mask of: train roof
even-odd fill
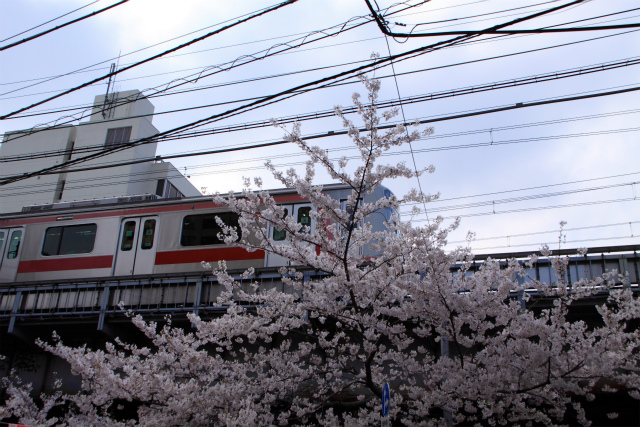
[[[210,205],[212,201],[212,195],[191,197],[169,198],[163,198],[153,194],[143,194],[108,198],[61,202],[48,204],[24,206],[21,212],[7,213],[0,214],[0,226],[4,220],[22,218],[57,215],[63,216],[67,213],[119,210],[124,208],[128,209],[155,206],[161,206],[185,204],[199,205],[204,204]],[[267,191],[274,196],[280,196],[297,195],[296,190],[292,188],[268,189]],[[351,188],[346,184],[328,184],[322,186],[324,190],[345,190]],[[285,199],[281,202],[294,201]],[[295,200],[305,200],[300,197]],[[226,196],[231,193],[220,194]]]

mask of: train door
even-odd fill
[[[0,282],[12,282],[15,280],[18,268],[21,250],[21,243],[24,237],[24,228],[6,228],[4,229],[0,229]]]
[[[123,275],[152,274],[154,269],[159,223],[159,218],[156,216],[146,216],[144,217],[138,217],[126,218],[122,221],[115,264],[114,275],[118,276]]]
[[[302,204],[298,205],[286,205],[282,207],[285,209],[285,215],[292,216],[300,224],[309,227],[309,232],[313,233],[315,222],[310,215],[312,208],[310,204]],[[285,230],[280,231],[273,227],[269,227],[269,238],[272,245],[276,246],[290,244]],[[290,264],[288,259],[279,255],[267,253],[265,259],[265,266],[269,267],[278,266],[287,266]]]
[[[274,246],[281,246],[289,243],[287,233],[285,230],[279,231],[275,226],[270,226],[268,231],[270,243]],[[265,266],[269,267],[280,266],[288,266],[289,264],[288,259],[279,255],[272,253],[267,253],[265,257]],[[291,216],[293,211],[293,205],[283,205],[285,216]]]

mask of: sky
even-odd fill
[[[460,227],[449,235],[449,248],[469,245],[477,253],[532,251],[547,243],[552,249],[640,244],[640,161],[638,133],[640,98],[637,91],[531,106],[526,104],[639,87],[640,65],[621,65],[640,59],[640,28],[537,34],[483,35],[461,44],[402,60],[368,74],[382,79],[381,101],[405,100],[396,121],[433,120],[434,135],[393,151],[381,160],[423,169],[434,164],[435,173],[384,183],[399,197],[415,186],[441,197],[413,215],[410,206],[402,206],[403,219],[421,227],[441,216],[445,226],[460,218]],[[299,0],[158,59],[116,75],[115,90],[142,90],[155,106],[154,126],[161,132],[229,110],[259,98],[370,63],[372,52],[384,58],[455,37],[443,36],[404,38],[385,37],[371,19],[365,0]],[[0,52],[0,116],[105,75],[113,62],[120,69],[191,40],[277,3],[268,1],[132,0],[95,16]],[[402,4],[381,0],[372,3],[381,9],[393,32],[477,31],[571,2],[567,0],[410,0]],[[196,187],[209,193],[241,190],[243,177],[262,177],[266,188],[280,187],[263,166],[267,158],[282,169],[293,167],[302,171],[305,159],[297,147],[281,146],[170,160]],[[113,4],[117,0],[0,0],[0,47]],[[352,93],[365,90],[355,77],[336,85],[323,87],[197,128],[206,130],[330,110],[336,105],[350,106]],[[557,28],[631,24],[640,22],[640,6],[636,0],[590,0],[507,28],[524,30],[553,26]],[[107,90],[106,79],[1,121],[0,132],[84,121],[81,109]],[[161,142],[157,154],[163,156],[255,144],[282,139],[283,130],[269,126]],[[346,136],[331,136],[312,141],[336,158],[357,154]],[[343,129],[339,119],[330,117],[301,122],[303,135],[314,135]],[[524,107],[454,119],[450,116],[520,104]],[[432,94],[427,101],[407,103],[406,98]],[[317,184],[331,183],[328,176],[318,171]],[[65,14],[62,18],[15,37],[11,37]],[[601,63],[604,71],[583,73]],[[560,222],[565,221],[563,239],[559,239]],[[466,241],[468,231],[475,233],[475,241]]]

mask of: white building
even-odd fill
[[[151,159],[146,162],[101,169],[68,173],[64,169],[58,174],[37,176],[0,187],[0,213],[16,212],[27,206],[137,195],[157,195],[161,197],[200,196],[200,192],[170,163],[155,160],[157,142],[140,145],[70,167],[69,169],[115,163],[129,162],[142,159]],[[109,94],[105,103],[105,95],[96,96],[90,119],[75,126],[63,126],[41,131],[25,130],[6,133],[0,146],[0,178],[31,172],[59,164],[78,156],[83,156],[105,147],[114,146],[152,136],[159,132],[152,124],[154,106],[137,90]],[[13,158],[23,158],[31,155],[29,160],[9,161]]]

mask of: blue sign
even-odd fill
[[[382,414],[385,418],[388,414],[390,403],[390,391],[388,383],[385,383],[382,390]]]

